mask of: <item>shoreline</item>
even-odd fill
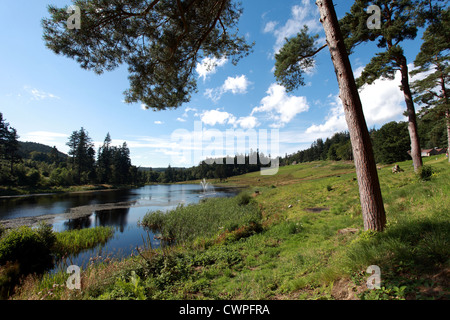
[[[70,208],[69,212],[54,214],[47,214],[35,216],[22,217],[0,220],[0,227],[7,229],[14,229],[23,226],[27,226],[32,227],[36,226],[40,223],[53,224],[60,219],[68,220],[81,218],[91,215],[94,211],[98,211],[136,207],[144,207],[147,205],[140,205],[136,206],[136,201],[132,200],[132,201],[113,203],[106,203],[91,205],[87,205]],[[138,186],[128,186],[130,187],[106,189],[85,190],[50,193],[42,193],[7,196],[0,196],[0,201],[3,200],[40,196],[45,196],[77,194],[100,192],[116,191],[130,189],[134,187],[138,188]],[[237,190],[245,189],[243,187],[233,186],[215,186],[220,189]]]
[[[0,199],[9,199],[26,197],[43,196],[59,195],[70,194],[91,193],[95,192],[110,191],[116,191],[142,187],[144,185],[137,185],[115,186],[109,186],[103,185],[93,186],[84,186],[85,190],[81,185],[79,190],[71,190],[69,186],[65,191],[64,189],[51,191],[47,190],[36,191],[35,193],[31,192],[20,194],[20,193],[8,195],[0,195]]]

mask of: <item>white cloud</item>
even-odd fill
[[[265,33],[269,33],[274,31],[276,26],[278,25],[278,22],[274,21],[269,21],[265,26],[263,32]]]
[[[247,87],[249,86],[249,82],[246,76],[245,75],[241,75],[233,78],[232,77],[228,77],[225,81],[223,88],[224,92],[226,92],[230,91],[234,94],[245,94],[247,91]]]
[[[195,116],[199,115],[197,113],[198,110],[196,108],[186,107],[184,112],[182,116],[184,118],[188,118],[189,116],[189,112],[194,112],[194,116]]]
[[[159,121],[154,121],[154,123],[158,125],[161,125],[165,122]]]
[[[181,122],[186,122],[186,119],[179,117],[176,119],[176,121]]]
[[[25,86],[24,89],[30,94],[31,94],[33,100],[55,99],[60,99],[59,97],[51,93],[49,93],[39,90],[35,88],[30,88],[32,87]]]
[[[45,131],[34,131],[21,135],[20,140],[25,141],[34,142],[44,144],[50,146],[56,146],[59,151],[66,152],[68,151],[68,147],[66,145],[67,140],[69,137],[69,135],[61,133]]]
[[[347,130],[347,126],[344,112],[340,98],[337,96],[333,96],[334,101],[329,104],[333,106],[330,110],[329,115],[324,119],[326,120],[323,124],[317,125],[312,125],[306,130],[306,134],[313,136],[315,135],[330,136],[334,133]]]
[[[66,134],[58,133],[54,132],[44,131],[34,131],[26,134],[25,134],[24,138],[34,138],[46,140],[53,140],[59,138],[66,138],[69,136]]]
[[[297,114],[307,111],[309,108],[306,97],[300,96],[300,97],[288,95],[285,88],[278,84],[272,83],[267,92],[267,96],[261,100],[261,106],[253,108],[251,115],[263,112],[268,114],[270,119],[275,121],[270,127],[278,128],[282,127],[294,119]]]
[[[227,124],[231,125],[235,128],[239,126],[243,129],[253,129],[259,125],[258,119],[251,115],[237,118],[237,117],[230,113],[225,111],[221,111],[218,109],[212,110],[204,111],[201,115],[201,121],[205,124],[211,126],[215,126],[216,124],[223,125]]]
[[[372,85],[368,85],[362,88],[360,95],[364,113],[368,126],[370,127],[376,124],[381,125],[390,121],[395,121],[404,120],[403,114],[406,109],[404,96],[399,86],[401,82],[401,74],[399,70],[393,80],[380,79],[375,81]]]
[[[400,71],[398,71],[393,80],[383,79],[378,79],[371,85],[367,85],[362,88],[359,93],[363,107],[364,116],[368,127],[372,127],[375,125],[382,125],[391,121],[401,121],[406,119],[403,115],[406,108],[403,93],[399,87],[401,79]],[[345,120],[345,116],[341,101],[338,96],[333,96],[334,101],[330,103],[332,107],[324,123],[317,125],[313,125],[308,128],[306,133],[327,133],[330,135],[339,131],[349,130]],[[361,67],[354,72],[357,74],[361,72]]]
[[[224,111],[219,111],[218,109],[216,110],[212,110],[204,111],[201,115],[201,121],[205,124],[212,126],[217,125],[215,124],[220,124],[222,125],[227,123],[230,124],[234,124],[236,120],[235,116],[229,113]]]
[[[253,129],[259,125],[258,121],[256,117],[249,115],[251,116],[244,117],[240,117],[236,122],[235,126],[238,125],[243,129]]]
[[[362,66],[358,67],[358,68],[354,70],[353,75],[354,73],[354,78],[356,79],[360,77],[365,67],[366,66]]]
[[[226,64],[228,60],[226,57],[221,57],[223,58],[218,59],[214,57],[211,58],[209,57],[202,59],[201,63],[197,63],[196,70],[199,76],[199,78],[203,78],[204,82],[208,76],[213,74],[216,73],[218,67],[220,67]]]
[[[247,89],[251,82],[247,79],[246,75],[240,75],[242,76],[230,77],[227,78],[222,86],[218,88],[212,89],[206,89],[204,95],[215,102],[217,102],[221,98],[224,93],[230,92],[235,95],[238,94],[243,94],[247,93]]]
[[[215,102],[219,101],[222,95],[223,91],[222,92],[222,87],[214,89],[210,88],[209,88],[205,90],[204,95],[205,96]]]
[[[296,5],[291,8],[291,18],[282,26],[276,29],[276,23],[272,21],[265,25],[264,32],[268,33],[272,33],[276,38],[276,42],[274,48],[275,54],[280,50],[284,43],[286,38],[289,38],[296,35],[306,24],[309,28],[310,32],[318,32],[322,30],[322,27],[319,21],[319,17],[318,10],[313,1],[309,0],[302,0],[301,5]]]

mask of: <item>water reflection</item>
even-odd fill
[[[63,223],[65,231],[66,230],[72,230],[77,229],[90,228],[91,226],[91,217],[89,216],[85,216],[87,217],[83,217],[74,219],[69,219]]]
[[[122,209],[117,209],[97,211],[95,213],[95,226],[113,226],[118,228],[121,233],[123,233],[125,228],[127,225],[127,218],[130,208],[124,208]]]
[[[159,245],[159,241],[153,238],[154,234],[148,234],[148,231],[138,225],[139,221],[150,211],[160,210],[164,211],[173,209],[180,204],[186,204],[196,203],[205,196],[218,197],[229,197],[237,194],[237,189],[216,188],[214,193],[210,195],[205,194],[201,185],[153,185],[135,189],[51,195],[40,195],[28,197],[0,198],[0,220],[45,215],[54,216],[53,229],[59,231],[88,228],[99,226],[105,226],[112,227],[115,231],[115,235],[106,245],[84,252],[77,257],[71,257],[72,263],[81,265],[92,257],[99,254],[103,256],[111,254],[117,257],[128,256],[135,251],[136,247],[143,245],[143,239],[150,237],[154,247]]]
[[[12,219],[16,218],[37,216],[51,214],[58,214],[69,213],[71,208],[90,205],[93,206],[104,203],[114,203],[126,200],[133,196],[132,190],[106,191],[72,193],[68,194],[48,194],[28,196],[10,197],[6,197],[0,198],[0,220]]]

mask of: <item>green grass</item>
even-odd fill
[[[59,256],[70,254],[76,254],[84,250],[93,248],[100,244],[105,244],[114,234],[114,230],[109,227],[100,227],[82,229],[78,230],[73,230],[56,233],[56,242],[53,248],[53,252]]]
[[[211,199],[197,205],[180,207],[171,212],[150,214],[144,221],[150,226],[162,228],[162,233],[177,239],[177,245],[142,252],[141,256],[106,265],[83,272],[83,289],[77,299],[352,299],[448,299],[450,222],[450,167],[444,156],[424,158],[425,165],[432,167],[431,178],[427,181],[414,174],[411,161],[399,163],[404,172],[393,175],[389,165],[378,170],[387,217],[387,229],[381,233],[364,231],[355,172],[350,162],[315,162],[280,168],[276,176],[264,176],[254,173],[228,179],[228,185],[247,185],[249,194],[257,190],[259,195],[229,199]],[[368,291],[366,268],[371,265],[378,265],[381,270],[381,289]],[[246,233],[250,222],[258,222],[259,228]],[[358,232],[341,234],[339,230],[352,227]],[[58,283],[59,278],[47,279],[46,283]],[[30,297],[22,292],[21,298]]]
[[[191,242],[197,239],[207,239],[220,234],[234,232],[240,227],[245,227],[248,232],[252,230],[257,230],[260,223],[261,217],[260,210],[256,202],[252,201],[250,196],[246,193],[242,193],[234,198],[214,198],[206,199],[199,204],[191,205],[180,205],[174,210],[167,212],[157,211],[148,213],[143,219],[141,224],[151,229],[158,231],[162,234],[163,239],[174,241],[181,243]]]
[[[0,232],[0,298],[7,298],[21,279],[31,274],[42,275],[42,287],[46,283],[49,278],[53,278],[56,276],[46,274],[45,271],[52,268],[64,256],[76,254],[86,249],[89,249],[106,242],[109,238],[113,236],[114,232],[111,228],[104,227],[60,232],[54,232],[49,225],[41,224],[37,228],[33,228],[25,226]],[[55,275],[60,279],[66,277],[66,275]]]

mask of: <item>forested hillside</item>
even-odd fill
[[[401,161],[410,160],[411,158],[408,152],[411,148],[408,133],[407,122],[390,122],[377,129],[372,129],[370,132],[375,159],[377,163],[384,164],[390,164]],[[349,134],[346,132],[340,132],[325,140],[321,139],[316,140],[309,148],[284,157],[280,161],[281,165],[288,165],[294,163],[299,163],[322,160],[353,160]],[[426,114],[418,120],[422,149],[443,148],[447,148],[447,138],[445,118],[430,114]]]

